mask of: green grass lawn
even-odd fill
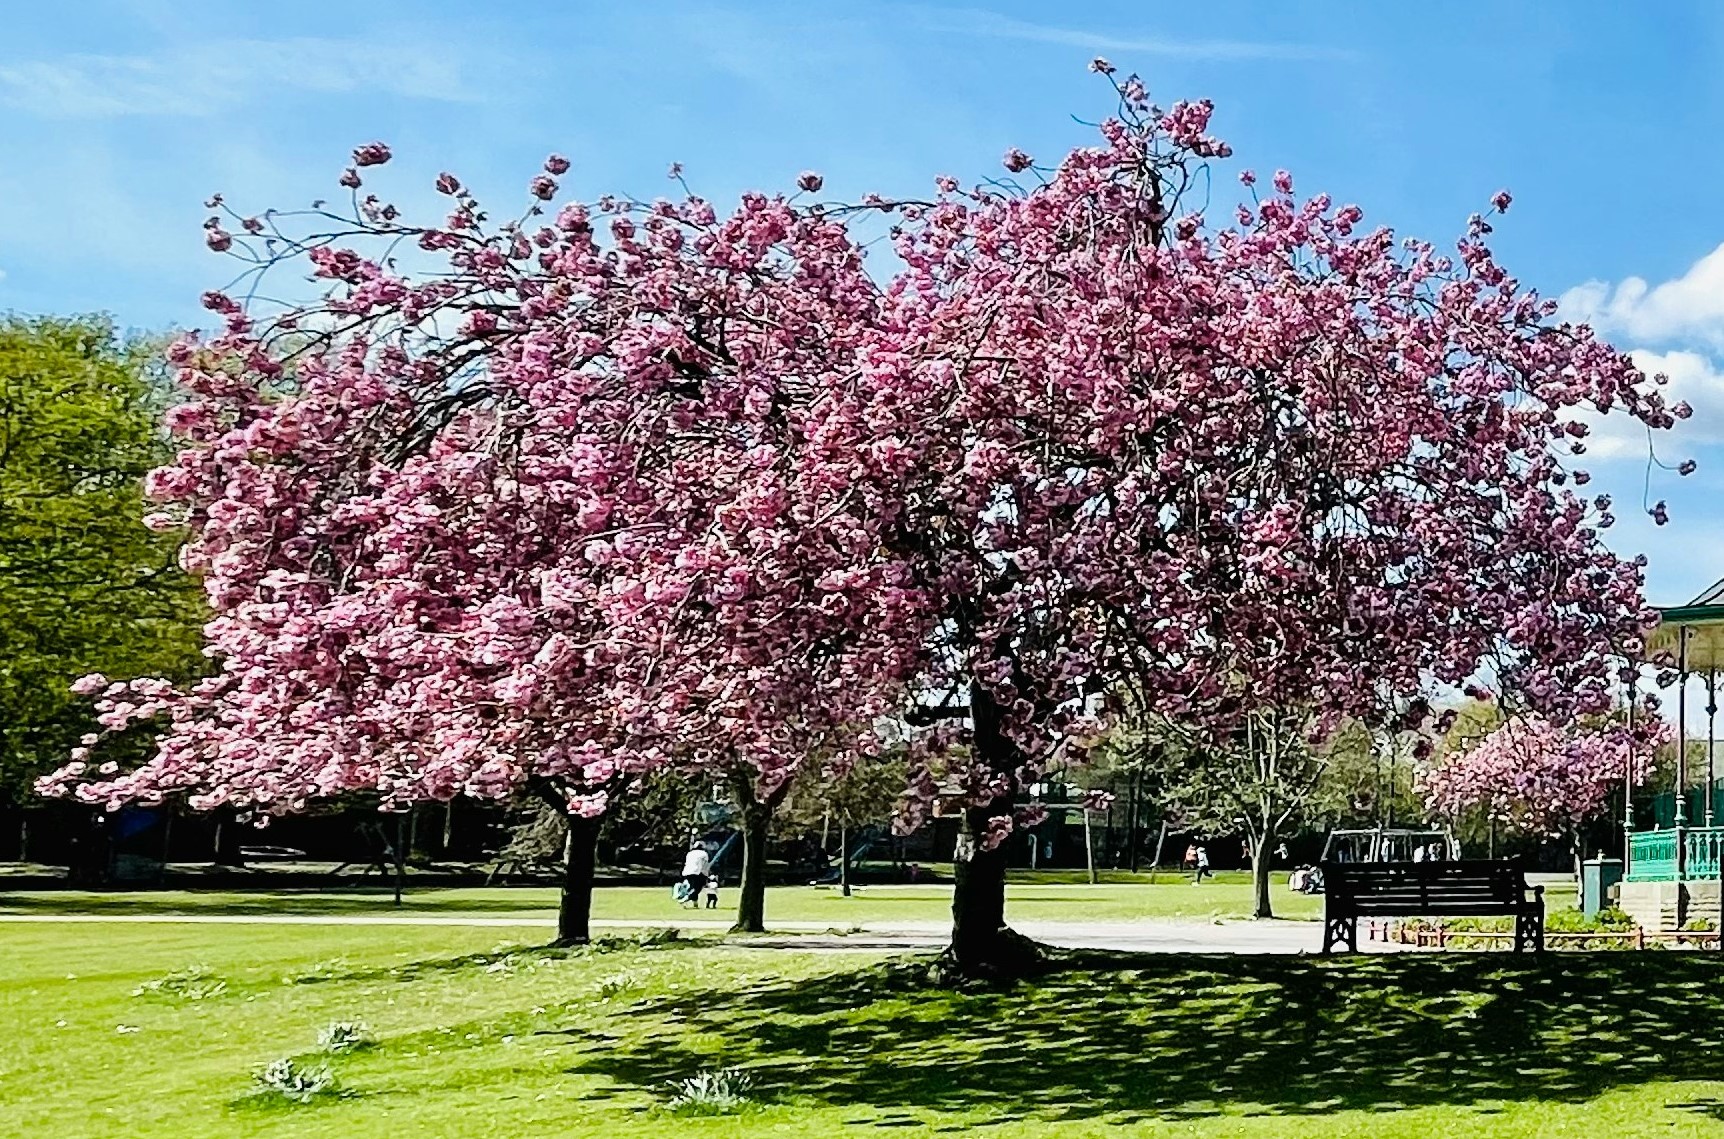
[[[739,1137],[981,1133],[1005,1138],[1119,1135],[1219,1139],[1724,1135],[1724,961],[1704,953],[1552,954],[1539,961],[1502,954],[1392,955],[1348,959],[1070,956],[1040,981],[1003,992],[934,988],[917,958],[886,965],[868,954],[752,949],[709,942],[547,952],[500,944],[495,931],[465,928],[43,924],[0,926],[0,1137],[251,1137],[617,1139],[670,1135]],[[317,1032],[333,1019],[366,1021],[378,1044],[332,1060],[337,1091],[302,1105],[253,1094],[252,1071],[284,1055],[314,1061]],[[736,1115],[684,1119],[667,1108],[670,1083],[718,1067],[740,1067],[752,1076],[752,1104]],[[134,990],[195,964],[206,971],[189,992]]]
[[[416,914],[552,920],[558,894],[553,889],[526,887],[409,889],[400,910],[393,906],[389,890],[380,888],[316,891],[162,891],[106,892],[64,891],[0,893],[0,913],[265,914]],[[1144,875],[1135,880],[1107,880],[1095,886],[1032,879],[1014,881],[1008,888],[1008,916],[1019,921],[1241,920],[1251,913],[1251,890],[1247,874],[1226,872],[1200,885],[1164,874],[1152,885]],[[768,922],[816,923],[831,928],[949,921],[950,885],[864,887],[847,899],[835,889],[793,886],[771,888],[766,907]],[[723,890],[719,910],[684,910],[674,903],[667,888],[607,887],[595,891],[593,915],[598,919],[654,925],[684,919],[729,921],[735,917],[735,889]],[[1321,915],[1322,899],[1287,891],[1285,875],[1277,875],[1272,903],[1279,918],[1314,920]],[[1554,909],[1574,906],[1574,891],[1570,888],[1547,891],[1547,904]]]
[[[96,892],[72,891],[0,893],[0,913],[394,914],[403,913],[550,919],[558,896],[553,888],[494,888],[409,889],[398,912],[385,889],[310,891],[221,892],[185,891]],[[1197,886],[1164,874],[1158,883],[1109,881],[1095,886],[1049,882],[1014,882],[1008,889],[1008,907],[1013,918],[1026,921],[1244,918],[1251,910],[1250,882],[1241,873]],[[773,887],[767,899],[767,921],[829,924],[835,926],[949,921],[951,886],[866,886],[847,899],[834,889],[799,886]],[[733,919],[736,890],[722,890],[719,910],[683,910],[674,903],[667,888],[607,887],[594,891],[594,918],[650,924],[683,919]],[[1279,916],[1312,919],[1321,913],[1321,900],[1286,891],[1284,875],[1277,885],[1274,900]]]

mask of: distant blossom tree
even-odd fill
[[[1656,750],[1671,739],[1670,727],[1660,720],[1646,719],[1632,732],[1621,724],[1559,726],[1535,714],[1508,719],[1470,747],[1445,755],[1417,775],[1417,787],[1427,807],[1435,816],[1455,820],[1467,812],[1482,811],[1493,822],[1518,833],[1544,838],[1568,837],[1578,860],[1582,828],[1606,814],[1614,797],[1628,784],[1638,786],[1651,778]]]

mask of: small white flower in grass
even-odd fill
[[[131,991],[133,996],[149,996],[166,997],[197,1001],[220,996],[228,990],[226,981],[213,975],[205,965],[197,964],[171,972],[159,978],[143,983]]]
[[[672,1094],[667,1105],[673,1113],[689,1115],[708,1115],[731,1114],[748,1106],[753,1102],[748,1094],[752,1086],[751,1076],[738,1069],[720,1069],[701,1072],[694,1076],[671,1084]]]
[[[123,1024],[116,1024],[116,1032],[120,1034],[129,1034],[139,1032],[139,1026]]]
[[[334,1075],[326,1064],[313,1067],[300,1066],[291,1058],[281,1058],[269,1064],[253,1077],[263,1091],[277,1094],[293,1102],[304,1103],[333,1089],[335,1084]]]
[[[318,1046],[322,1051],[338,1054],[352,1051],[372,1045],[375,1041],[368,1026],[361,1021],[333,1021],[318,1033]]]

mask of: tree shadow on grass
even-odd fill
[[[737,993],[717,991],[644,1004],[635,1023],[657,1026],[582,1057],[575,1068],[644,1089],[713,1065],[712,1033],[725,1040],[722,1064],[748,1067],[757,1095],[900,1113],[917,1108],[1053,1120],[1191,1118],[1231,1111],[1276,1114],[1474,1104],[1491,1100],[1582,1101],[1616,1086],[1656,1079],[1724,1078],[1724,961],[1693,954],[1648,953],[1544,956],[1398,954],[1330,960],[1242,956],[1067,956],[1041,978],[1008,991],[959,992],[927,985],[923,968],[900,965]]]
[[[261,888],[255,891],[226,890],[207,894],[188,893],[165,896],[145,890],[82,894],[70,898],[61,893],[0,892],[0,913],[60,915],[173,914],[236,916],[275,915],[342,916],[433,916],[444,914],[531,913],[537,921],[555,916],[555,901],[515,895],[501,888],[488,895],[476,895],[470,888],[409,887],[401,907],[394,906],[392,887],[336,884],[325,888]]]

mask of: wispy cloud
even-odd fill
[[[71,55],[0,65],[0,103],[41,116],[70,118],[139,115],[206,115],[285,90],[325,94],[368,91],[428,100],[469,101],[477,96],[463,78],[460,54],[439,48],[313,38],[274,40],[234,40],[206,42],[153,55]]]
[[[1124,55],[1146,55],[1216,61],[1284,60],[1298,61],[1351,59],[1353,53],[1339,48],[1294,43],[1222,40],[1188,40],[1061,27],[1031,22],[979,9],[960,9],[940,12],[921,10],[921,22],[931,30],[974,36],[1025,41],[1079,48],[1091,52],[1108,52]]]

